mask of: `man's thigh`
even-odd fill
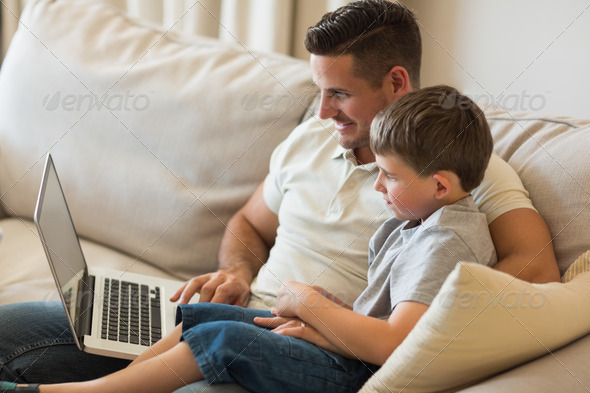
[[[237,384],[226,383],[220,384],[210,384],[205,381],[200,381],[202,382],[193,383],[175,391],[174,393],[249,393],[251,392]]]
[[[125,367],[129,362],[125,360],[116,359],[88,354],[79,350],[75,344],[63,307],[60,302],[36,302],[32,303],[11,304],[0,307],[0,380],[15,381],[26,383],[54,383],[86,380],[100,377]]]

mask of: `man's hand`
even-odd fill
[[[194,277],[182,285],[172,296],[170,300],[174,302],[178,300],[180,304],[187,304],[196,293],[200,293],[199,302],[221,303],[246,307],[250,293],[250,288],[248,283],[243,279],[233,274],[221,270],[216,272]]]

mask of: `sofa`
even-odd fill
[[[33,220],[45,155],[52,153],[88,265],[103,266],[181,280],[216,269],[218,247],[227,222],[265,177],[271,152],[297,124],[313,114],[317,94],[307,62],[276,54],[255,52],[240,45],[167,31],[130,17],[99,0],[33,0],[28,3],[0,71],[0,228],[3,234],[0,246],[0,303],[59,300]],[[563,283],[530,284],[489,268],[459,263],[428,311],[410,335],[363,388],[363,392],[433,392],[439,391],[484,392],[511,391],[525,392],[586,391],[590,388],[590,272],[590,231],[586,230],[590,219],[590,120],[510,112],[497,108],[485,108],[498,153],[518,172],[534,204],[549,224]]]

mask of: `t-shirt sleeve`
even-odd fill
[[[518,175],[510,165],[494,153],[492,155],[482,183],[477,188],[472,191],[473,198],[475,203],[481,212],[485,213],[488,224],[503,214],[509,211],[521,208],[535,209],[529,197],[529,193],[525,189]]]
[[[265,202],[270,210],[276,214],[278,214],[280,206],[282,201],[283,195],[282,188],[280,182],[280,177],[278,176],[279,170],[277,169],[273,169],[273,159],[275,154],[281,154],[276,151],[281,148],[280,144],[275,150],[271,158],[271,162],[270,166],[271,168],[264,181],[263,190],[263,197]]]
[[[263,197],[265,202],[271,211],[278,214],[284,195],[283,178],[282,174],[285,160],[292,146],[294,137],[301,125],[276,147],[271,156],[269,166],[269,172],[264,180],[263,193]]]

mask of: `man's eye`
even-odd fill
[[[328,95],[329,97],[333,97],[340,98],[345,97],[349,94],[343,92],[337,91],[331,91]]]

